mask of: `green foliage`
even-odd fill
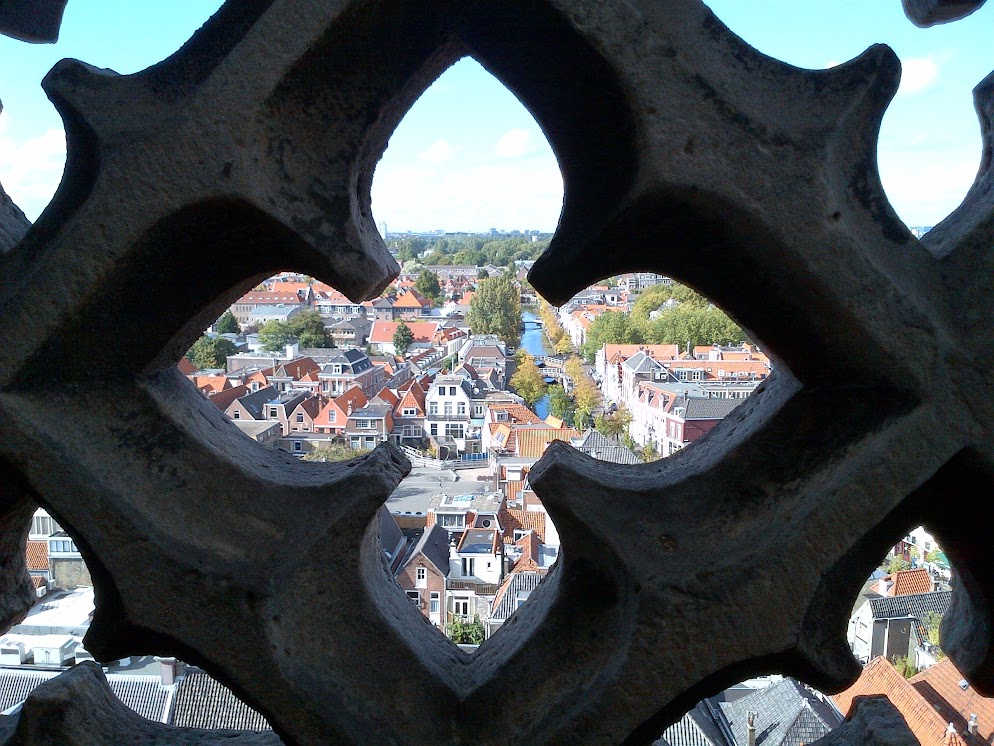
[[[550,408],[550,412],[552,416],[560,418],[566,425],[572,425],[576,409],[576,406],[573,398],[566,394],[562,384],[551,384],[548,389]]]
[[[537,400],[544,395],[546,387],[542,373],[535,363],[533,357],[523,350],[519,350],[516,370],[509,382],[510,386],[521,396],[529,407],[533,406]]]
[[[647,341],[654,344],[688,344],[692,347],[698,345],[733,344],[743,341],[744,335],[741,329],[718,308],[711,306],[701,306],[688,302],[663,312],[654,320],[648,323],[645,336]]]
[[[597,352],[606,344],[640,344],[646,341],[643,325],[637,319],[633,319],[629,314],[609,311],[598,316],[591,324],[581,351],[588,363],[593,363]]]
[[[941,649],[940,626],[943,618],[943,614],[933,611],[928,613],[923,621],[926,628],[926,640],[937,648],[937,659],[941,660],[947,656]]]
[[[316,462],[333,462],[349,460],[360,455],[360,452],[351,449],[345,445],[335,444],[327,444],[319,446],[302,457],[302,460]]]
[[[430,270],[424,269],[419,274],[415,282],[414,289],[437,304],[442,299],[442,293],[438,275]]]
[[[218,368],[226,368],[226,356],[235,354],[237,349],[233,343],[221,337],[210,338],[202,335],[191,347],[186,356],[198,370]]]
[[[263,325],[259,331],[260,349],[265,352],[281,352],[285,349],[286,345],[296,338],[301,348],[322,348],[335,347],[334,342],[328,333],[321,316],[315,311],[304,311],[291,318],[290,322],[284,322],[277,320],[272,320]]]
[[[472,622],[465,622],[457,618],[447,625],[449,637],[454,643],[479,645],[483,643],[486,637],[484,627],[479,618],[475,616]]]
[[[613,412],[602,414],[595,419],[595,429],[607,437],[618,439],[623,435],[627,434],[628,428],[632,420],[632,413],[622,404]]]
[[[516,346],[520,338],[521,314],[520,294],[511,277],[506,274],[481,281],[472,299],[469,312],[466,320],[474,334],[495,334],[506,343]]]
[[[576,413],[574,419],[574,425],[578,428],[584,428],[590,424],[592,412],[601,404],[601,395],[599,390],[588,376],[584,375],[577,380],[573,394],[576,406]]]
[[[642,448],[633,449],[642,459],[645,463],[649,463],[661,459],[661,454],[657,453],[653,444],[650,442],[641,447]]]
[[[911,569],[911,564],[899,556],[895,556],[889,559],[887,567],[887,572],[892,574],[899,571]]]
[[[300,348],[326,348],[335,346],[324,324],[324,320],[318,312],[310,310],[299,313],[289,321],[289,327],[292,334],[297,337]]]
[[[230,310],[228,310],[219,318],[215,325],[216,331],[220,334],[240,334],[241,330],[240,326]]]
[[[896,670],[903,675],[906,679],[910,679],[918,673],[918,669],[908,660],[907,656],[894,656],[892,661]]]
[[[414,335],[411,329],[405,322],[401,321],[396,328],[393,338],[393,342],[397,355],[404,356],[414,341]]]

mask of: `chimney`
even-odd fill
[[[756,734],[755,721],[757,713],[753,711],[749,711],[747,714],[747,746],[756,746]]]
[[[976,713],[971,713],[968,724],[967,731],[971,736],[976,736],[978,733],[978,722]]]
[[[154,660],[160,664],[160,677],[162,686],[171,686],[175,684],[183,666],[175,657],[155,657]]]

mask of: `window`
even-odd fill
[[[408,597],[415,605],[420,607],[420,595],[419,591],[415,590],[409,590],[405,592]]]
[[[440,592],[431,592],[430,597],[430,613],[434,614],[438,614],[440,610]]]
[[[455,616],[469,617],[469,603],[468,599],[459,599],[454,601],[453,607]]]
[[[360,449],[360,438],[357,436],[352,436],[350,440],[350,449],[356,450]]]
[[[417,425],[412,428],[412,436],[416,438],[422,437],[423,433],[423,429]]]
[[[369,450],[373,450],[375,448],[376,440],[375,436],[365,436],[365,449]]]
[[[438,407],[437,403],[433,402],[429,404],[429,414],[433,416],[438,414]]]
[[[474,415],[477,417],[482,417],[484,413],[484,409],[483,405],[476,405],[474,408]]]
[[[427,572],[425,567],[418,567],[416,570],[417,587],[421,588],[426,587],[427,581]]]
[[[302,442],[298,440],[293,441],[293,453],[302,453]]]
[[[370,420],[360,419],[362,420],[356,420],[356,425],[357,429],[368,429],[372,427]]]
[[[437,436],[438,434],[438,425],[434,423],[433,422],[430,426],[430,435],[433,436]]]
[[[453,406],[451,402],[446,402],[444,405],[444,415],[448,416],[452,415],[453,410]]]
[[[302,413],[297,413],[296,416],[296,422],[299,423],[303,423],[304,421],[304,414]]]
[[[527,530],[515,529],[513,533],[513,537],[515,542],[516,542],[525,536],[528,532]]]
[[[232,419],[236,420],[240,419],[240,411],[236,409],[236,410],[233,411],[232,415]]]
[[[466,404],[463,402],[459,402],[457,405],[457,414],[462,415],[466,415]]]
[[[413,417],[417,415],[417,411],[416,408],[404,408],[402,411],[402,416],[407,417]]]
[[[274,418],[278,417],[278,409],[275,407],[271,407],[270,410],[270,417]]]
[[[409,426],[404,426],[403,429],[403,437],[408,438],[412,436],[412,428]]]
[[[455,396],[457,392],[457,387],[454,386],[449,388],[449,393],[451,396]]]
[[[465,577],[470,577],[475,575],[475,558],[462,558],[462,575]]]
[[[31,535],[47,537],[59,530],[54,520],[48,515],[35,515],[32,520]]]
[[[336,414],[337,414],[336,410],[330,409],[328,411],[328,418],[329,422],[335,422],[336,420]]]
[[[464,438],[464,429],[462,423],[447,423],[445,426],[445,434],[451,438],[460,439]]]
[[[444,528],[461,528],[465,526],[465,514],[441,514],[438,516],[440,525]]]

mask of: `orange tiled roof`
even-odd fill
[[[579,433],[571,428],[525,428],[513,428],[516,440],[515,451],[517,456],[525,458],[540,458],[551,441],[558,440],[569,442],[571,438],[579,437]]]
[[[184,356],[180,360],[177,365],[181,373],[188,376],[197,372],[197,369],[189,359]]]
[[[231,383],[227,377],[222,375],[202,375],[200,376],[194,375],[189,377],[198,390],[206,394],[219,393],[231,387]]]
[[[48,549],[48,545],[47,541],[32,541],[28,540],[26,544],[26,564],[28,570],[40,571],[49,569]]]
[[[235,304],[272,304],[299,305],[301,301],[296,292],[279,292],[262,291],[247,293],[238,300]]]
[[[990,743],[994,732],[994,698],[983,697],[969,684],[965,690],[960,685],[963,677],[950,660],[946,658],[910,679],[910,683],[921,696],[928,701],[946,723],[952,722],[958,733],[962,733],[966,728],[971,714],[977,714],[978,734],[982,743]]]
[[[499,519],[504,532],[504,544],[514,544],[513,534],[515,529],[526,530],[530,529],[535,532],[540,540],[544,543],[546,527],[546,514],[541,511],[529,511],[502,507]]]
[[[676,360],[679,355],[679,345],[673,344],[607,344],[604,351],[605,360],[612,362],[624,360],[641,351],[656,360]]]
[[[933,591],[933,583],[927,570],[922,568],[911,570],[899,571],[891,576],[893,583],[888,592],[887,596],[903,596]]]
[[[432,340],[438,329],[438,322],[398,322],[377,320],[372,327],[369,338],[370,344],[392,343],[394,334],[399,323],[405,323],[410,328],[417,343],[428,343]]]
[[[509,422],[513,422],[529,424],[538,424],[543,421],[531,410],[522,404],[501,402],[488,405],[491,412],[498,411],[507,412]]]
[[[47,582],[44,577],[38,576],[32,576],[31,579],[33,585],[36,589],[43,586],[47,586]]]
[[[832,697],[839,710],[849,717],[855,697],[867,695],[885,695],[905,719],[910,729],[922,746],[961,746],[965,743],[956,734],[949,738],[947,731],[949,721],[937,712],[930,702],[883,657],[877,657],[870,662],[852,687]]]
[[[419,292],[413,288],[407,288],[404,293],[397,298],[393,305],[394,308],[415,308],[420,309],[431,305],[431,302]]]

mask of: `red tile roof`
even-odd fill
[[[954,734],[949,738],[948,727],[949,721],[936,710],[924,696],[883,657],[876,657],[865,667],[860,677],[852,687],[832,697],[839,710],[848,716],[852,715],[853,701],[857,696],[881,694],[886,696],[904,718],[908,726],[922,746],[963,746],[964,741]]]
[[[959,685],[964,678],[951,661],[947,658],[910,679],[910,683],[923,698],[928,701],[946,723],[952,722],[957,731],[961,733],[966,729],[971,714],[977,715],[978,733],[981,742],[990,744],[994,731],[994,698],[983,697],[969,684],[965,689]]]
[[[225,411],[232,402],[239,398],[248,394],[249,390],[247,386],[243,385],[238,385],[208,397],[210,402],[216,406],[220,411]]]
[[[194,375],[189,377],[199,391],[205,394],[219,393],[231,388],[231,383],[227,377],[222,375]]]
[[[430,343],[436,333],[439,326],[437,322],[397,322],[381,320],[374,321],[369,338],[370,344],[392,344],[394,334],[399,323],[405,323],[411,330],[414,336],[414,342],[423,344]]]
[[[933,591],[933,584],[927,569],[921,568],[910,570],[899,571],[890,577],[892,584],[887,593],[888,596],[897,596],[910,595]]]
[[[190,375],[197,372],[197,369],[189,359],[184,356],[180,360],[177,365],[181,373],[185,375]]]
[[[431,301],[416,290],[412,288],[407,288],[404,293],[397,298],[393,305],[394,308],[415,308],[419,309],[431,306]]]
[[[28,571],[35,570],[33,571],[49,570],[48,547],[47,541],[32,541],[28,540],[26,544],[26,563]]]

